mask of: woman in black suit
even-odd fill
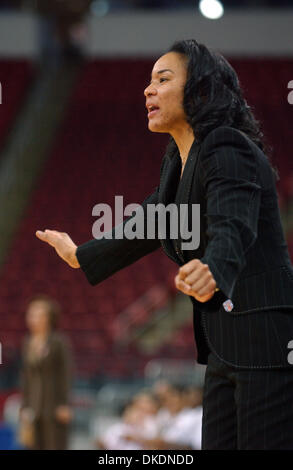
[[[193,304],[194,316],[194,331],[198,353],[198,363],[207,364],[203,405],[203,449],[293,449],[293,371],[288,348],[293,337],[293,271],[280,219],[276,187],[277,174],[267,157],[259,126],[243,96],[236,73],[225,59],[194,40],[177,41],[169,51],[158,59],[153,68],[151,82],[144,92],[149,121],[148,127],[153,132],[170,133],[170,140],[161,167],[160,182],[155,192],[142,202],[144,219],[147,223],[147,209],[150,204],[174,204],[178,209],[183,204],[188,206],[189,215],[194,204],[200,204],[200,245],[188,250],[181,234],[174,241],[170,235],[171,221],[164,239],[157,230],[155,239],[127,239],[127,235],[120,239],[115,239],[115,227],[110,238],[93,239],[77,247],[68,235],[52,230],[36,231],[37,237],[53,246],[59,255],[73,268],[82,268],[90,283],[94,285],[161,246],[169,257],[180,266],[175,281],[177,288],[189,296]],[[126,226],[131,217],[123,221],[122,228]]]

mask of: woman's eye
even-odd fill
[[[160,83],[167,80],[168,79],[164,77],[160,77],[159,82]],[[147,87],[151,85],[152,85],[153,81],[151,81],[145,86]]]

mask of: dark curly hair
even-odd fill
[[[199,43],[194,39],[176,41],[167,52],[174,52],[184,55],[187,59],[187,78],[184,90],[183,106],[188,122],[192,128],[196,139],[200,144],[210,131],[219,126],[229,126],[244,132],[266,155],[276,178],[279,179],[278,170],[270,163],[271,148],[267,143],[260,128],[260,122],[256,120],[251,109],[244,98],[237,74],[231,65],[220,53],[212,51],[206,46]],[[166,152],[171,155],[177,146],[174,140],[171,136]]]

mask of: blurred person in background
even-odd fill
[[[194,408],[200,407],[202,406],[203,396],[203,392],[202,388],[196,386],[190,385],[191,386],[187,386],[185,395],[186,405],[187,407]]]
[[[96,443],[100,449],[109,450],[141,450],[144,448],[139,441],[135,441],[131,436],[138,436],[141,441],[155,437],[157,432],[156,423],[156,416],[159,406],[157,399],[152,394],[147,391],[142,391],[142,392],[134,396],[130,403],[125,406],[121,415],[121,419],[108,428],[106,432],[98,439]]]
[[[161,408],[162,407],[164,407],[169,389],[170,389],[170,385],[168,381],[164,380],[157,380],[159,381],[155,382],[152,389],[154,394],[157,398],[159,400]]]
[[[136,443],[141,445],[143,449],[152,450],[186,450],[201,449],[202,406],[198,406],[194,409],[187,405],[187,390],[185,386],[174,384],[170,384],[166,393],[166,398],[165,405],[169,413],[169,419],[166,419],[164,426],[157,430],[157,435],[153,438],[144,438],[137,434],[129,435],[128,439]]]
[[[122,410],[120,419],[108,427],[108,429],[99,436],[95,443],[97,447],[101,450],[140,450],[141,446],[130,441],[124,438],[129,433],[136,432],[139,425],[139,421],[137,413],[134,407],[132,402],[125,404]]]
[[[134,397],[134,405],[140,417],[143,424],[143,428],[140,434],[146,438],[150,438],[155,436],[157,434],[158,430],[157,416],[160,409],[160,403],[156,396],[150,391],[143,391]]]
[[[31,298],[26,309],[26,321],[29,333],[24,339],[22,347],[22,361],[21,380],[22,402],[20,412],[20,441],[26,447],[37,450],[48,450],[67,449],[68,441],[69,425],[72,419],[72,411],[69,403],[72,375],[72,367],[71,348],[66,338],[57,331],[57,325],[60,312],[60,305],[50,297],[44,294],[40,294]]]
[[[170,413],[167,407],[168,393],[170,390],[171,386],[167,381],[163,380],[158,380],[153,386],[153,392],[160,404],[160,407],[157,414],[157,425],[158,433],[160,433],[160,430],[163,429],[170,418]]]
[[[43,60],[50,63],[58,62],[62,59],[78,60],[82,58],[83,54],[83,44],[86,38],[86,28],[84,23],[84,19],[91,1],[92,0],[36,0],[34,4],[36,10],[39,15],[40,37]]]

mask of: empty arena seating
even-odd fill
[[[132,202],[139,203],[158,186],[160,164],[167,141],[167,136],[149,133],[143,91],[148,82],[153,64],[152,60],[93,60],[83,66],[64,119],[42,173],[8,255],[0,281],[0,331],[13,349],[19,347],[25,328],[24,314],[27,298],[35,293],[44,292],[58,299],[64,308],[60,326],[71,339],[76,360],[78,375],[91,375],[95,374],[121,376],[141,373],[150,356],[145,357],[137,351],[133,345],[124,350],[117,347],[117,316],[131,303],[138,299],[154,286],[171,284],[178,268],[160,249],[94,287],[90,286],[82,273],[65,265],[48,245],[43,244],[35,236],[35,230],[48,228],[68,233],[78,245],[92,238],[92,226],[96,218],[92,216],[92,210],[96,203],[108,203],[114,208],[114,195],[123,195],[123,207]],[[282,205],[287,203],[293,192],[288,178],[292,178],[291,131],[293,108],[287,103],[288,88],[293,60],[257,59],[233,59],[232,63],[239,74],[248,102],[255,110],[257,117],[263,121],[269,143],[274,147],[273,161],[279,168],[281,179],[278,185]],[[195,357],[196,351],[193,341],[192,325],[188,324],[174,336],[173,342],[163,345],[160,351],[161,356]]]
[[[1,59],[0,62],[0,151],[2,149],[5,139],[22,104],[31,83],[32,83],[33,71],[33,66],[29,61],[23,60],[7,60]]]

